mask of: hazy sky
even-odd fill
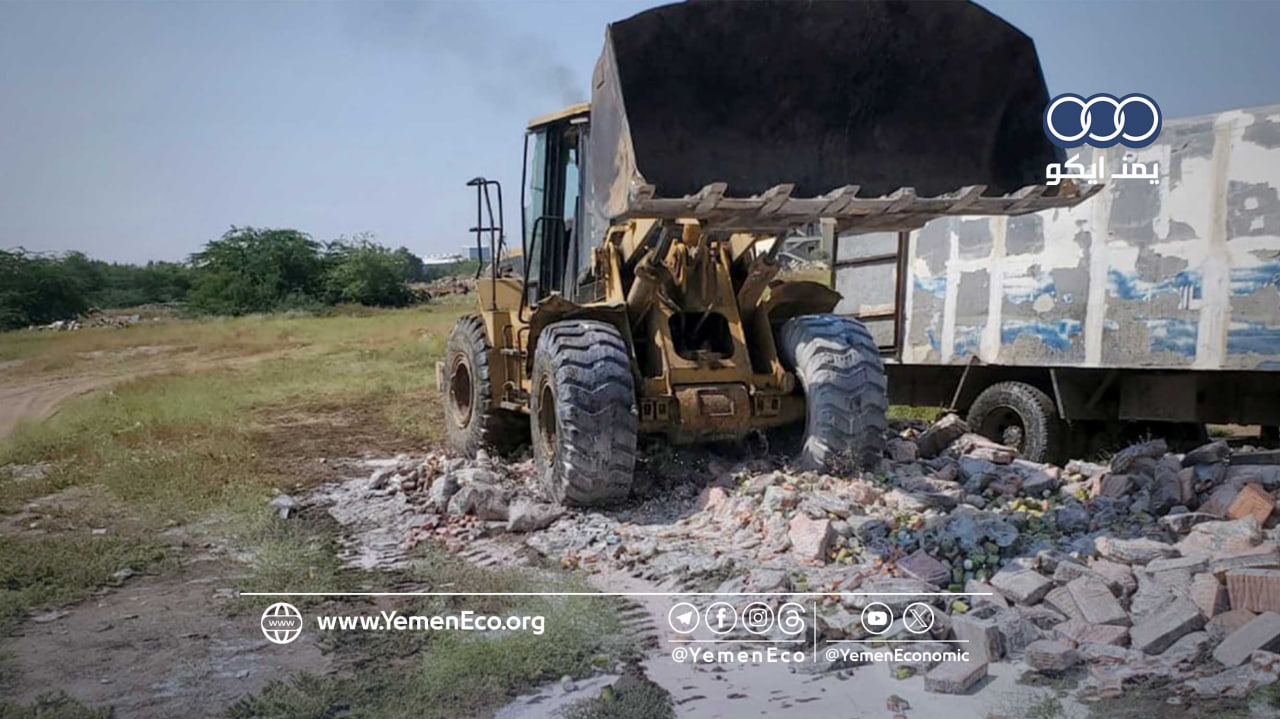
[[[528,118],[587,97],[591,70],[602,45],[604,26],[657,2],[441,2],[414,4],[299,2],[0,2],[0,246],[52,251],[75,249],[109,260],[181,259],[234,224],[299,228],[321,240],[370,230],[384,243],[430,254],[458,251],[474,218],[474,195],[463,183],[478,174],[503,180],[511,206],[517,202],[523,125]],[[1143,92],[1156,98],[1168,118],[1280,101],[1280,1],[1108,2],[990,0],[984,4],[1036,39],[1051,92]],[[508,232],[515,240],[517,213],[511,211]]]

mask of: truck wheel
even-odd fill
[[[485,446],[504,453],[511,450],[527,439],[527,421],[522,415],[499,408],[495,400],[490,379],[489,360],[490,347],[483,322],[478,316],[470,315],[460,319],[452,330],[447,346],[445,395],[444,399],[448,440],[455,450],[469,457],[475,457],[479,449]]]
[[[974,431],[990,439],[1015,449],[1026,459],[1035,462],[1057,461],[1060,457],[1064,428],[1052,399],[1040,389],[1024,382],[1008,381],[991,385],[980,394],[970,407],[967,422]]]
[[[803,466],[812,466],[839,471],[849,464],[864,468],[873,468],[884,456],[887,406],[886,379],[878,348],[864,325],[853,319],[836,315],[806,315],[790,319],[782,326],[779,344],[783,361],[796,371],[806,397],[806,427],[799,462]]]
[[[550,324],[539,336],[534,357],[531,400],[531,421],[536,472],[551,498],[561,504],[596,507],[626,500],[631,488],[637,444],[637,413],[630,353],[617,328],[599,321],[571,320]]]

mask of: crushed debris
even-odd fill
[[[1013,662],[1046,676],[1081,671],[1080,698],[1115,697],[1130,683],[1156,676],[1177,678],[1186,697],[1238,696],[1241,686],[1257,687],[1280,677],[1280,542],[1274,511],[1280,473],[1271,453],[1232,448],[1220,440],[1179,455],[1159,439],[1125,448],[1106,465],[1075,460],[1062,467],[1022,460],[1015,451],[970,432],[959,417],[949,416],[932,425],[897,422],[877,471],[849,477],[792,470],[784,457],[698,454],[655,444],[642,454],[633,502],[611,511],[564,509],[547,502],[528,460],[501,462],[483,453],[473,461],[438,453],[378,462],[368,478],[328,489],[324,501],[345,525],[364,517],[375,537],[353,542],[352,560],[364,567],[393,566],[417,543],[433,538],[460,552],[480,542],[509,543],[588,574],[622,572],[667,590],[711,592],[832,592],[820,601],[818,632],[827,639],[868,637],[858,614],[870,599],[839,592],[903,592],[885,600],[895,613],[916,600],[938,609],[933,639],[968,638],[978,658],[966,666],[912,666],[930,691],[968,691],[985,676],[987,662]],[[950,597],[911,594],[940,591],[979,593]],[[899,621],[884,638],[901,632]]]

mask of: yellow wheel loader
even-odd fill
[[[876,344],[861,322],[831,313],[841,296],[820,283],[779,279],[778,254],[788,233],[824,220],[843,233],[913,229],[940,215],[1016,214],[1075,204],[1084,196],[1072,186],[1046,186],[1045,164],[1061,159],[1040,128],[1047,95],[1032,41],[1003,20],[968,2],[724,2],[709,0],[659,7],[610,25],[592,83],[591,102],[531,120],[525,140],[520,267],[507,267],[501,186],[476,177],[476,246],[493,258],[478,280],[478,311],[457,322],[438,372],[450,441],[468,456],[487,446],[500,450],[531,441],[538,475],[552,499],[571,505],[604,505],[628,497],[640,434],[664,435],[676,444],[740,438],[764,429],[804,423],[802,462],[815,467],[870,466],[882,456],[886,406],[885,374]]]

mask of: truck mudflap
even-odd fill
[[[694,194],[676,198],[657,197],[653,185],[640,185],[633,190],[625,218],[639,217],[670,219],[698,217],[704,226],[720,230],[760,231],[773,228],[782,229],[826,218],[835,219],[841,230],[876,231],[901,231],[917,229],[929,221],[946,215],[1018,215],[1047,209],[1071,207],[1089,198],[1102,189],[1102,185],[1079,186],[1067,180],[1058,189],[1042,185],[1029,185],[1003,196],[987,196],[985,185],[970,185],[950,193],[932,197],[921,197],[910,186],[878,197],[858,197],[859,186],[849,185],[816,197],[792,197],[793,184],[782,184],[750,197],[727,197],[727,183],[712,183]]]

